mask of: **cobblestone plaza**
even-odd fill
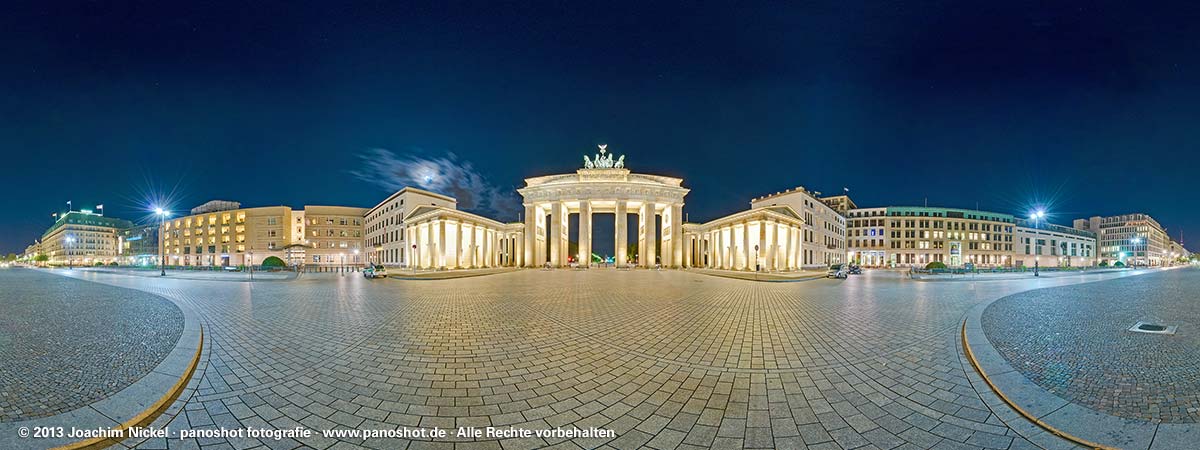
[[[775,448],[1068,448],[1073,445],[1040,429],[1000,402],[963,355],[960,329],[970,310],[992,304],[983,320],[1003,351],[1008,326],[1018,327],[1029,311],[1004,311],[1021,296],[1157,282],[1156,276],[1191,281],[1199,274],[1194,269],[1127,278],[1128,272],[969,282],[915,281],[893,271],[872,271],[849,279],[775,283],[731,279],[681,271],[592,269],[588,270],[527,270],[451,280],[368,280],[358,276],[307,274],[293,280],[245,281],[159,278],[81,270],[40,273],[18,269],[1,275],[47,278],[38,284],[70,283],[81,298],[118,289],[135,305],[170,303],[197,314],[204,328],[204,349],[190,386],[151,426],[180,429],[375,429],[484,427],[605,429],[614,432],[610,438],[543,439],[537,438],[337,439],[317,435],[299,439],[126,439],[121,444],[141,448]],[[174,320],[161,320],[163,329],[179,326]]]

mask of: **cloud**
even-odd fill
[[[458,203],[458,208],[486,215],[501,221],[514,220],[520,208],[520,202],[512,189],[501,189],[491,183],[473,167],[472,163],[460,159],[453,153],[448,153],[443,157],[429,158],[414,154],[403,154],[375,147],[360,156],[362,164],[360,169],[352,170],[351,174],[362,180],[392,191],[411,186],[454,197]]]

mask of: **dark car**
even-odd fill
[[[849,274],[858,275],[862,274],[862,270],[861,266],[857,265],[850,265],[849,268],[848,272]]]

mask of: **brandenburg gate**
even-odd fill
[[[679,267],[684,264],[683,204],[689,189],[682,187],[682,178],[633,173],[625,168],[623,155],[615,161],[604,145],[600,145],[598,154],[591,158],[584,156],[584,167],[572,174],[550,175],[525,179],[526,186],[517,190],[523,198],[524,214],[524,259],[525,267],[566,266],[572,255],[581,267],[590,265],[592,250],[592,214],[612,212],[615,216],[615,262],[618,267],[627,266],[634,255],[627,255],[628,237],[628,214],[637,214],[637,247],[636,264],[641,267]],[[569,219],[571,214],[578,214],[578,256],[568,254]],[[661,232],[658,228],[656,216],[661,216]],[[656,251],[656,241],[660,241],[662,248]]]

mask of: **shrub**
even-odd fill
[[[947,267],[944,263],[936,261],[928,263],[925,267],[925,269],[944,269]]]
[[[1123,267],[1126,265],[1123,263],[1124,262],[1118,261],[1113,264],[1114,267]]]
[[[263,260],[261,264],[262,267],[286,267],[286,263],[280,258],[275,256],[270,256]]]
[[[1107,261],[1102,261],[1097,265],[1100,267],[1106,267],[1109,265]]]
[[[115,261],[109,263],[109,266],[118,266],[118,263]]]

